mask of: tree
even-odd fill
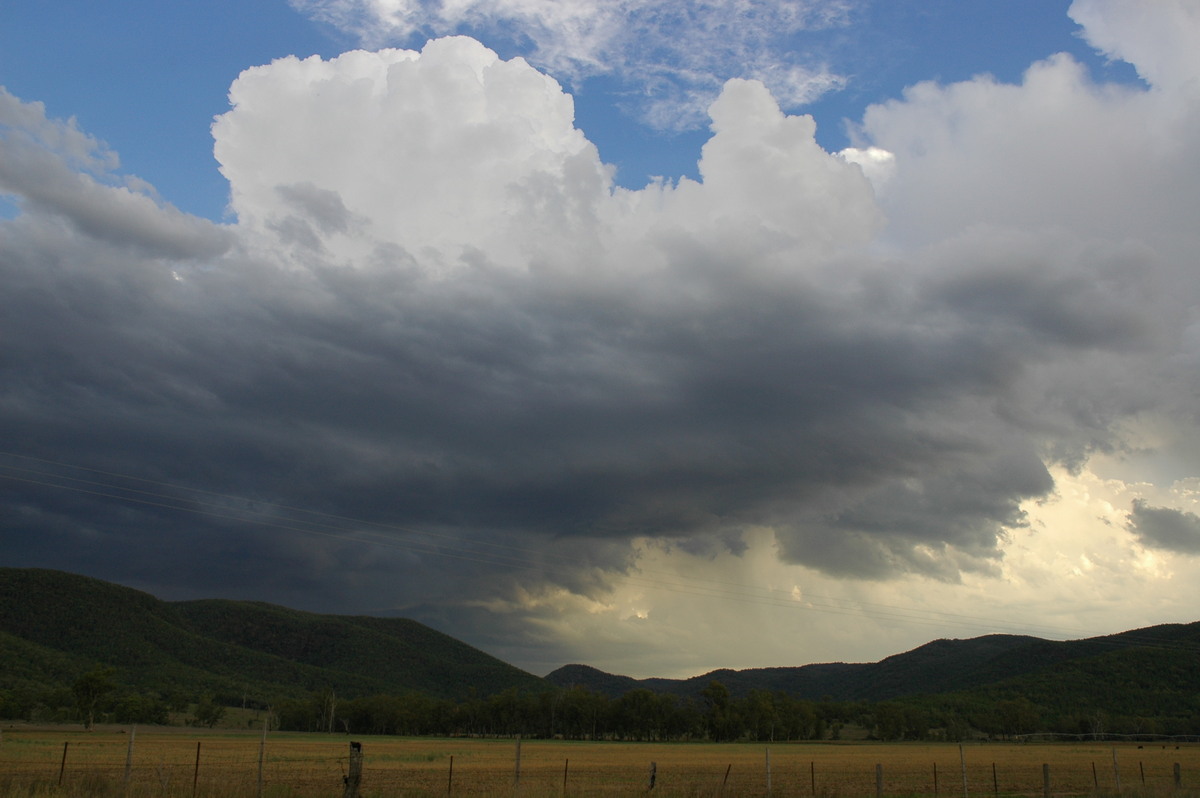
[[[659,739],[666,719],[661,716],[662,704],[653,692],[644,688],[637,688],[626,693],[615,703],[615,720],[620,734],[627,739],[631,738],[644,741]]]
[[[197,704],[194,713],[194,721],[197,726],[203,725],[212,728],[216,726],[224,716],[226,711],[226,707],[217,703],[212,697],[206,696],[200,699]]]
[[[167,704],[161,700],[151,695],[128,693],[118,698],[113,705],[113,720],[117,723],[140,723],[166,725],[169,721],[169,712]]]
[[[892,702],[881,702],[875,706],[873,719],[874,723],[874,734],[878,739],[887,741],[903,739],[905,730],[904,713],[903,708]]]
[[[774,741],[777,728],[780,727],[780,713],[776,703],[776,697],[767,691],[754,688],[743,702],[744,721],[753,739],[761,741]]]
[[[1033,731],[1038,719],[1037,708],[1025,696],[1019,698],[999,701],[995,706],[994,711],[998,724],[1000,733],[1009,737]]]
[[[115,689],[116,685],[113,678],[116,672],[115,668],[108,666],[100,666],[78,677],[72,686],[72,693],[81,718],[85,719],[85,728],[90,731],[94,726],[94,719],[97,706],[100,700]]]
[[[701,696],[704,702],[705,710],[704,714],[706,727],[711,739],[717,741],[732,739],[736,736],[733,729],[734,721],[731,715],[730,694],[728,688],[721,682],[714,680],[701,690]]]
[[[596,739],[602,730],[601,721],[608,713],[610,701],[607,697],[590,691],[580,686],[574,686],[562,694],[560,714],[564,736],[573,739]]]
[[[961,741],[967,739],[970,735],[970,726],[966,719],[957,713],[951,713],[944,718],[944,732],[947,740],[954,741]]]

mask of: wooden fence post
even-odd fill
[[[768,746],[765,753],[766,790],[768,798],[770,798],[772,794],[772,779],[770,755],[770,750]]]
[[[63,782],[68,749],[69,745],[69,741],[64,742],[64,743],[59,775],[58,780],[58,785],[61,786]],[[1178,765],[1175,766],[1178,773]]]
[[[654,790],[656,779],[656,762],[652,761],[649,768],[648,790]]]
[[[201,742],[197,740],[194,771],[193,782],[193,789],[192,793],[194,797],[197,791],[198,783],[198,778],[200,759]]]
[[[562,787],[562,794],[565,796],[567,788],[568,773],[569,763],[569,758],[565,758],[564,761],[563,782]]]
[[[810,772],[811,790],[814,797],[816,794],[815,771],[815,760],[810,761]]]
[[[960,760],[962,776],[963,798],[968,798],[968,784],[967,771],[965,763],[965,755],[962,743],[959,744],[960,756]]]
[[[1174,785],[1176,789],[1180,789],[1182,787],[1181,774],[1181,768],[1180,763],[1174,763],[1173,771],[1174,777]],[[65,748],[64,750],[64,761],[65,759]]]
[[[1050,781],[1050,771],[1048,763],[1044,763],[1042,767],[1043,773],[1043,794],[1044,798],[1050,798],[1051,794]]]
[[[519,732],[516,736],[514,772],[514,788],[519,787],[520,777],[521,751],[521,738]]]
[[[130,729],[123,781],[123,784],[127,790],[130,779],[134,746],[136,731],[136,724]]]
[[[452,793],[453,775],[453,763],[454,759],[453,755],[450,755],[449,764],[449,770],[447,786],[447,794],[449,797]]]
[[[933,793],[935,797],[938,795],[938,778],[937,765],[936,760],[933,764]]]
[[[726,784],[728,780],[732,766],[731,762],[727,767],[721,785],[719,793],[721,795],[723,795],[725,790]]]
[[[348,772],[344,780],[345,788],[342,798],[357,798],[362,778],[362,768],[363,756],[361,743],[352,741],[350,745]]]
[[[1121,791],[1121,781],[1116,749],[1115,745],[1112,749],[1113,766],[1116,789],[1119,794]]]
[[[875,767],[875,774],[876,788],[875,792],[876,798],[881,798],[883,790],[883,773],[882,764],[877,763]]]
[[[268,719],[264,718],[262,737],[260,741],[260,745],[258,765],[257,794],[258,798],[262,798],[264,787],[264,774],[265,746],[267,735],[268,723]]]
[[[993,761],[992,767],[993,779],[994,795],[998,798],[999,794],[998,785],[998,781],[996,765]]]

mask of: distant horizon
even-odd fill
[[[1187,626],[1200,622],[1199,618],[1193,621],[1156,623],[1083,638],[1057,639],[1028,634],[1004,632],[991,632],[965,637],[935,637],[906,649],[892,652],[873,660],[827,660],[797,664],[760,665],[740,668],[720,666],[683,676],[635,675],[608,671],[584,662],[565,662],[544,673],[526,672],[543,679],[564,668],[581,667],[609,676],[641,682],[649,680],[674,681],[686,681],[702,678],[723,671],[738,673],[757,670],[800,669],[812,666],[835,665],[874,665],[893,657],[905,655],[939,642],[965,642],[991,637],[1025,638],[1046,642],[1061,643],[1080,642],[1109,637],[1128,635],[1142,630],[1167,626]],[[209,596],[175,600],[162,598],[150,592],[116,582],[110,584],[144,593],[167,604],[213,600],[267,604],[291,611],[335,618],[362,617],[350,614],[315,612],[253,599],[240,599],[227,596]],[[387,617],[415,621],[437,632],[458,640],[452,633],[404,616],[370,616],[371,617]],[[25,570],[38,570],[53,571],[86,578],[97,578],[86,575],[54,569],[30,568]]]

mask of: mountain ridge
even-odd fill
[[[315,614],[264,603],[214,599],[170,603],[134,589],[75,574],[45,569],[0,568],[0,652],[4,653],[3,679],[16,683],[34,681],[39,670],[63,675],[66,670],[78,673],[98,665],[116,666],[130,685],[164,693],[182,689],[228,695],[256,693],[264,700],[282,695],[294,697],[330,686],[345,695],[418,692],[441,698],[463,698],[473,689],[484,693],[512,688],[544,689],[544,681],[449,636],[411,620]],[[39,669],[20,666],[30,661],[42,662]]]
[[[1053,641],[1026,635],[991,634],[967,639],[937,639],[873,663],[825,663],[736,670],[720,669],[684,679],[638,678],[606,673],[588,665],[570,664],[548,673],[545,680],[561,688],[581,686],[613,698],[636,688],[696,699],[711,681],[719,681],[736,697],[744,697],[753,690],[781,691],[805,700],[864,701],[885,701],[909,696],[967,692],[1029,678],[1066,664],[1088,661],[1116,652],[1138,649],[1167,649],[1185,646],[1200,653],[1200,621],[1187,624],[1164,624],[1079,640]]]
[[[1052,641],[1024,635],[994,634],[965,639],[938,639],[870,664],[837,662],[739,670],[719,669],[685,679],[635,679],[580,664],[563,665],[542,679],[410,619],[308,613],[266,603],[215,599],[167,602],[143,592],[88,577],[52,570],[0,568],[0,691],[32,686],[66,685],[97,665],[115,665],[127,687],[161,694],[206,694],[231,699],[248,695],[261,703],[280,698],[301,698],[329,688],[345,698],[387,694],[419,694],[456,701],[514,691],[533,693],[579,686],[613,699],[637,690],[699,701],[711,681],[720,681],[736,699],[760,690],[815,702],[881,702],[924,696],[956,696],[965,701],[1033,700],[1049,706],[1072,700],[1089,707],[1103,694],[1112,707],[1141,704],[1178,715],[1200,692],[1200,670],[1192,667],[1200,650],[1200,622],[1160,625],[1075,641]]]

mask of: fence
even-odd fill
[[[432,796],[524,795],[528,796],[673,795],[706,796],[962,796],[1059,796],[1089,794],[1181,795],[1200,787],[1200,746],[1037,744],[940,745],[924,744],[627,744],[544,741],[342,737],[277,733],[267,736],[176,731],[24,732],[9,729],[0,738],[0,798],[19,794],[161,796],[177,797],[242,796]]]

